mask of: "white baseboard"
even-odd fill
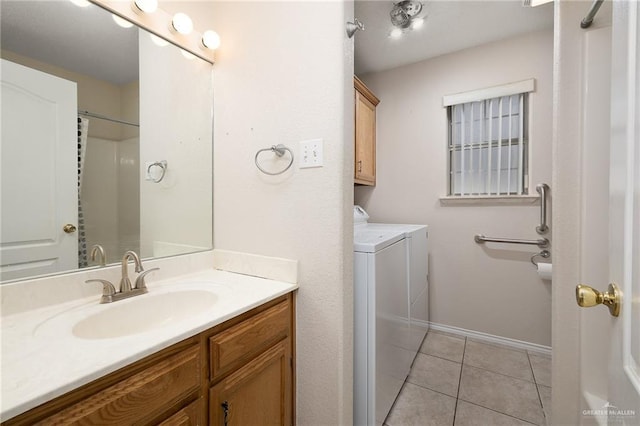
[[[551,347],[504,337],[489,334],[446,325],[430,322],[429,324],[430,330],[439,331],[471,338],[489,343],[498,344],[539,354],[551,357],[552,351]]]

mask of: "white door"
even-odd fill
[[[75,83],[4,60],[1,65],[1,134],[0,145],[1,176],[0,281],[78,268],[77,243],[77,234],[72,228],[62,229],[68,224],[77,226],[77,91]]]
[[[603,292],[607,291],[608,282],[617,284],[622,293],[619,317],[613,317],[603,306],[581,311],[581,385],[583,404],[580,423],[585,425],[598,424],[640,425],[640,74],[640,34],[637,2],[618,1],[613,4],[613,26],[592,30],[585,35],[585,117],[583,162],[585,203],[583,207],[582,225],[585,244],[581,250],[584,261],[581,274],[588,284]],[[609,147],[601,142],[610,140]],[[610,97],[611,103],[601,101]],[[608,218],[604,207],[608,205]]]
[[[612,45],[611,147],[610,156],[610,243],[609,247],[610,263],[610,281],[618,284],[622,292],[622,304],[619,318],[611,320],[611,357],[609,365],[609,403],[615,407],[609,407],[609,423],[640,425],[640,15],[637,1],[615,1],[613,8]]]

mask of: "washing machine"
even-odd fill
[[[428,328],[428,226],[422,225],[368,223],[369,215],[360,207],[355,205],[354,210],[354,373],[354,424],[359,425],[382,425],[406,378]]]

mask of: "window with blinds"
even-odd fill
[[[447,105],[449,126],[448,148],[449,160],[449,196],[499,196],[522,195],[527,193],[528,136],[527,125],[527,93],[524,92]]]

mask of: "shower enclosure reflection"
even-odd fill
[[[118,260],[120,254],[130,250],[140,253],[139,237],[140,233],[140,181],[139,177],[140,161],[140,148],[139,125],[135,123],[125,124],[120,120],[85,112],[78,115],[78,140],[81,151],[79,173],[79,203],[78,220],[79,268],[97,264],[91,263],[86,254],[96,244],[102,245],[107,257],[107,262]],[[103,126],[104,132],[92,131],[99,120],[111,124]],[[136,95],[138,87],[136,80],[133,84]]]

